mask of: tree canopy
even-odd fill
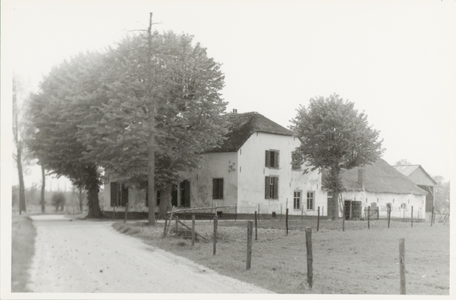
[[[97,53],[86,53],[77,56],[52,69],[40,85],[40,92],[32,97],[29,112],[30,119],[35,133],[28,140],[28,146],[45,169],[58,176],[67,176],[77,187],[83,187],[88,190],[88,202],[89,210],[88,217],[102,217],[98,201],[98,193],[101,182],[101,171],[95,161],[85,158],[86,147],[78,139],[78,131],[82,121],[80,117],[83,109],[81,105],[83,100],[92,99],[92,94],[97,90],[96,72],[100,70],[103,57]],[[90,106],[86,104],[85,109],[90,111]]]
[[[227,104],[221,98],[220,92],[224,84],[224,77],[219,64],[207,56],[206,49],[197,44],[193,44],[193,37],[185,34],[177,35],[171,32],[163,33],[155,32],[152,37],[152,48],[148,49],[146,35],[128,36],[115,47],[109,48],[103,53],[88,53],[79,55],[55,68],[42,83],[40,93],[34,97],[34,103],[31,111],[37,132],[32,142],[36,155],[42,157],[47,169],[51,169],[57,174],[67,176],[81,186],[87,187],[86,178],[83,171],[90,165],[93,182],[97,186],[101,185],[100,168],[108,174],[119,174],[123,182],[131,186],[145,187],[147,183],[148,137],[151,129],[155,137],[155,183],[158,188],[168,187],[182,178],[182,174],[197,167],[203,151],[220,143],[225,131],[221,116]],[[148,119],[151,99],[155,104],[155,126],[152,128]],[[163,211],[167,208],[168,201],[162,196]]]
[[[354,103],[342,99],[335,93],[326,98],[322,96],[310,99],[308,108],[301,105],[297,110],[297,116],[292,120],[292,129],[300,140],[301,144],[295,151],[293,156],[294,164],[307,164],[311,170],[320,169],[323,173],[323,187],[333,192],[333,199],[327,213],[333,218],[338,218],[338,196],[342,188],[339,171],[369,164],[380,157],[383,151],[381,147],[382,142],[379,138],[379,132],[371,127],[364,112],[360,113],[354,108]]]

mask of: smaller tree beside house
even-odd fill
[[[309,167],[303,171],[320,169],[323,173],[322,183],[324,188],[332,191],[333,195],[328,204],[328,216],[334,220],[339,218],[339,209],[338,200],[342,187],[340,176],[341,170],[347,170],[373,162],[380,157],[384,149],[380,148],[383,140],[379,140],[379,131],[375,130],[368,124],[367,115],[358,112],[354,107],[354,103],[342,99],[335,93],[326,98],[321,96],[311,99],[308,108],[301,105],[297,110],[297,116],[291,120],[292,124],[291,128],[302,143],[295,151],[293,155],[293,165],[302,165],[305,161]]]

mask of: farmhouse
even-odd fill
[[[253,213],[257,211],[262,214],[284,214],[288,207],[289,214],[302,215],[316,215],[320,206],[320,215],[326,215],[327,209],[326,194],[321,185],[321,174],[315,171],[306,174],[299,168],[292,168],[292,153],[300,143],[299,139],[293,136],[293,132],[285,128],[256,112],[239,114],[235,113],[227,114],[229,126],[225,141],[217,148],[208,150],[204,155],[200,168],[185,176],[185,180],[175,184],[172,203],[175,207],[189,207],[194,208],[209,207],[219,207],[218,211],[245,213]],[[120,206],[119,211],[123,210],[128,201],[130,211],[147,211],[145,190],[124,188],[121,183],[116,181],[115,177],[111,177],[104,190],[105,196],[103,206],[105,211],[112,211],[113,207]]]
[[[377,161],[362,168],[356,168],[346,171],[341,174],[342,183],[344,188],[342,195],[342,203],[345,207],[346,215],[346,219],[361,218],[365,218],[369,207],[373,213],[379,208],[380,217],[386,217],[388,208],[391,207],[391,218],[410,218],[413,206],[413,217],[419,219],[425,219],[425,203],[427,192],[415,185],[413,182],[382,159],[378,159]]]
[[[437,183],[424,169],[421,165],[397,165],[393,167],[400,172],[408,178],[420,188],[427,192],[426,199],[426,205],[425,210],[426,214],[426,218],[430,220],[432,212],[432,209],[435,203],[434,196],[435,187]]]

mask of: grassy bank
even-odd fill
[[[34,243],[36,235],[36,230],[31,219],[27,216],[23,216],[13,215],[12,220],[12,265],[11,292],[28,292],[27,287],[27,283],[29,279],[29,275],[28,270],[31,265],[34,252]]]
[[[341,221],[320,221],[320,231],[316,233],[314,220],[293,221],[290,225],[289,235],[286,235],[282,221],[263,220],[259,222],[258,239],[253,241],[252,266],[250,270],[246,271],[246,221],[219,221],[217,249],[217,253],[214,257],[212,241],[196,243],[193,248],[190,241],[171,235],[163,240],[163,224],[158,225],[154,228],[147,227],[142,223],[117,223],[113,226],[121,232],[142,238],[145,242],[197,262],[222,274],[252,283],[279,293],[350,294],[400,294],[399,268],[399,239],[405,237],[407,294],[424,295],[449,295],[449,226],[441,224],[415,223],[412,228],[409,222],[392,221],[389,230],[384,220],[372,221],[368,230],[366,221],[351,221],[345,223],[345,232],[341,231]],[[312,226],[314,284],[311,290],[306,283],[307,266],[306,259],[306,244],[304,227]],[[213,223],[201,221],[196,223],[196,231],[212,240]]]

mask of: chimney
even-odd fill
[[[237,113],[237,109],[233,109],[233,113]]]
[[[365,177],[365,168],[363,167],[358,167],[358,183],[362,188],[364,191]]]

